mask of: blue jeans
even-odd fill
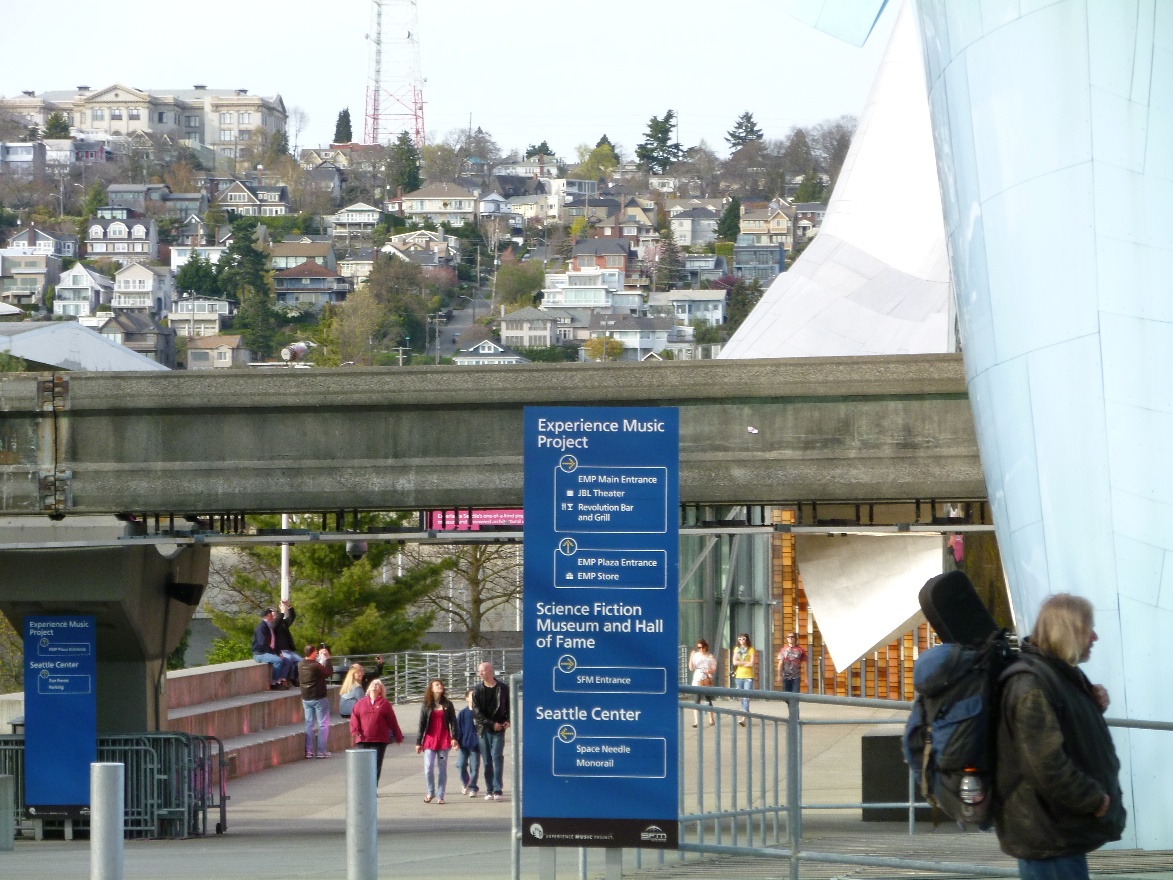
[[[1023,880],[1089,880],[1089,871],[1085,853],[1047,859],[1033,860],[1018,859],[1019,877]]]
[[[751,690],[753,687],[753,679],[734,678],[734,687],[740,689]],[[742,698],[741,702],[743,711],[748,712],[749,708],[749,698]]]
[[[330,702],[328,698],[302,700],[305,717],[305,733],[306,755],[314,754],[323,755],[327,752],[330,718]],[[315,749],[315,730],[318,734],[318,744]]]
[[[799,679],[793,679],[783,678],[783,692],[792,692],[797,693],[799,690]]]
[[[295,667],[295,662],[292,662],[280,655],[272,653],[253,654],[254,661],[258,663],[269,663],[273,668],[271,680],[274,683],[282,679],[287,680],[291,677],[292,671]]]
[[[481,754],[484,765],[484,778],[487,794],[501,794],[503,790],[503,753],[505,737],[505,731],[494,731],[487,729],[479,734]]]
[[[478,782],[480,770],[480,751],[472,749],[458,748],[457,765],[463,787],[475,794],[479,791]]]
[[[425,749],[423,753],[424,759],[424,772],[428,798],[438,796],[441,801],[445,798],[447,777],[447,762],[448,750],[439,750]]]

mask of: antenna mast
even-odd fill
[[[419,49],[417,0],[372,0],[368,63],[364,143],[391,143],[403,130],[409,133],[417,147],[423,146],[425,136],[422,83]],[[388,65],[385,71],[383,63],[384,46],[387,50]]]

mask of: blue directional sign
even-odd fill
[[[678,643],[679,415],[674,408],[549,408],[525,410],[525,750],[523,756],[523,843],[528,846],[675,847],[678,839],[678,746],[676,674]]]
[[[77,818],[88,813],[90,798],[90,764],[97,760],[96,701],[96,622],[94,616],[26,616],[24,625],[25,801],[29,814],[37,818]]]

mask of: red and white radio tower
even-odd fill
[[[403,131],[410,133],[417,148],[423,146],[425,135],[422,84],[419,51],[417,0],[372,0],[371,25],[368,35],[369,47],[364,136],[364,143],[390,143]]]

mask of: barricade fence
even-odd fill
[[[680,794],[678,809],[680,839],[677,858],[684,859],[687,853],[788,859],[790,880],[798,880],[801,861],[932,872],[978,877],[1018,877],[1015,867],[814,851],[802,847],[803,812],[823,810],[906,810],[909,835],[915,834],[917,810],[930,807],[918,798],[909,770],[906,799],[889,801],[807,802],[803,797],[803,729],[816,725],[895,726],[902,730],[913,703],[891,700],[678,685],[679,764]],[[510,676],[513,724],[510,729],[514,760],[512,776],[515,794],[521,792],[520,760],[523,737],[523,675]],[[859,710],[886,710],[881,717],[801,718],[802,704],[819,704]],[[786,704],[782,716],[743,710],[737,705],[702,702],[708,698],[738,701],[746,696],[755,701]],[[520,878],[522,792],[514,797],[513,878]],[[1107,719],[1110,727],[1173,731],[1173,723]],[[586,879],[587,849],[579,850],[580,878]],[[666,851],[656,850],[656,860],[664,862]],[[636,865],[642,865],[643,851],[636,850]],[[697,724],[695,738],[683,736]],[[711,712],[716,723],[708,725]]]
[[[477,669],[480,663],[487,661],[493,663],[496,674],[504,678],[521,669],[522,649],[509,649],[476,648],[457,652],[434,652],[412,651],[377,654],[348,655],[334,658],[336,678],[341,679],[350,663],[359,662],[369,670],[375,669],[375,657],[381,657],[383,661],[382,679],[391,703],[401,703],[421,700],[431,679],[438,678],[443,680],[450,694],[459,694],[462,700],[464,691],[478,682]]]
[[[98,737],[97,762],[123,764],[125,769],[125,838],[132,839],[184,838],[207,835],[209,828],[209,813],[218,811],[213,830],[220,834],[227,829],[226,801],[226,776],[222,743],[215,737],[165,732],[104,736]],[[24,788],[24,737],[20,735],[0,735],[0,775],[12,775],[15,781],[15,821],[18,828],[25,830],[32,828],[39,837],[43,829],[27,811]],[[71,822],[72,829],[88,829],[89,819],[81,818]],[[46,825],[61,825],[64,820],[43,820]]]

